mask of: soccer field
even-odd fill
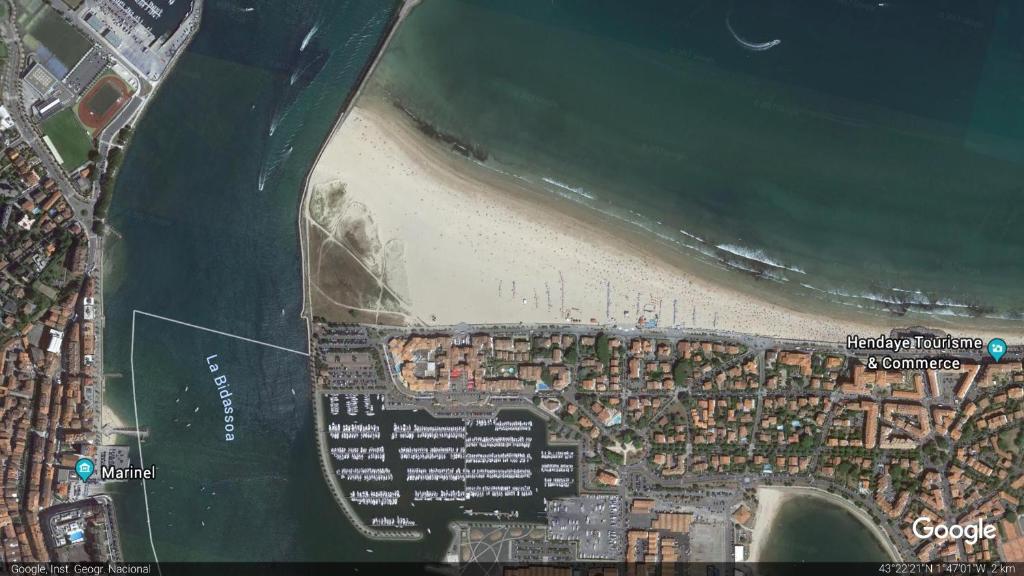
[[[92,44],[86,37],[62,19],[58,13],[51,9],[45,11],[40,19],[33,23],[29,31],[32,36],[40,42],[69,69],[75,65],[85,54]]]
[[[72,170],[84,164],[88,159],[88,153],[93,145],[85,129],[76,118],[73,109],[68,107],[43,123],[43,130],[53,143],[62,158],[62,164],[65,169]]]

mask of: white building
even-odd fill
[[[60,353],[61,346],[63,338],[63,333],[54,329],[50,329],[50,337],[49,342],[47,348],[47,352],[58,354]]]
[[[14,121],[6,107],[0,104],[0,130],[6,130],[14,127]]]

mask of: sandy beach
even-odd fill
[[[748,562],[757,562],[763,553],[763,548],[768,539],[780,510],[785,503],[795,497],[812,497],[827,500],[841,507],[861,520],[862,524],[870,529],[877,540],[883,543],[884,547],[893,559],[899,559],[898,552],[884,531],[873,522],[863,510],[840,496],[813,487],[783,487],[763,486],[758,488],[758,503]]]
[[[750,548],[747,561],[756,562],[762,553],[764,544],[767,540],[770,531],[775,522],[778,513],[782,505],[789,497],[784,489],[771,487],[759,487],[757,492],[758,504],[756,511],[754,529],[752,535]]]
[[[105,428],[116,428],[125,427],[124,423],[110,407],[111,406],[105,404],[102,408],[102,421]]]
[[[831,342],[843,341],[848,333],[875,334],[900,326],[898,318],[843,318],[790,308],[700,276],[679,262],[670,262],[649,245],[559,198],[545,199],[509,178],[489,171],[435,144],[392,106],[364,95],[331,137],[311,175],[303,210],[307,221],[307,298],[313,315],[341,321],[384,319],[429,324],[524,322],[531,323],[585,323],[629,325],[660,312],[659,326],[671,325],[674,312],[684,327]],[[363,286],[338,286],[338,277],[344,276],[345,259],[356,259],[368,275]],[[352,249],[352,235],[359,235],[359,249]],[[383,317],[380,312],[400,313]]]

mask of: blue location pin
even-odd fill
[[[998,363],[1007,351],[1007,343],[1002,338],[994,338],[988,343],[987,348],[988,352],[993,359]]]
[[[90,459],[86,458],[80,458],[75,465],[76,472],[83,482],[86,482],[93,473],[95,468],[94,462]]]

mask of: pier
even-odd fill
[[[150,431],[148,426],[144,426],[140,427],[118,427],[110,429],[110,434],[129,436],[136,437],[142,440],[148,439]]]

